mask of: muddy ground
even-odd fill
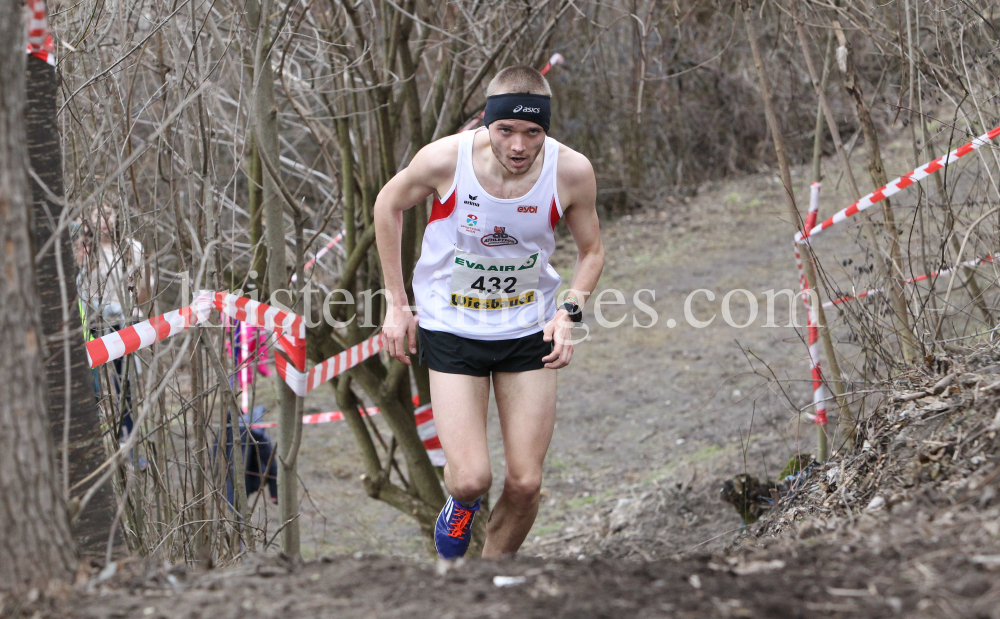
[[[123,563],[118,573],[99,583],[97,568],[82,574],[78,589],[7,611],[55,617],[466,617],[1000,617],[1000,512],[996,491],[1000,452],[993,424],[997,406],[989,370],[1000,358],[959,359],[912,371],[905,380],[882,388],[909,394],[932,385],[951,370],[960,375],[944,393],[889,405],[879,420],[865,426],[867,445],[809,469],[775,511],[750,528],[718,494],[723,481],[743,472],[773,479],[793,453],[814,451],[815,429],[800,412],[811,399],[803,329],[765,327],[766,290],[797,287],[791,236],[779,185],[771,174],[703,187],[695,197],[663,199],[662,204],[603,225],[608,261],[600,287],[622,290],[626,304],[605,307],[608,320],[626,319],[618,328],[598,328],[592,305],[586,312],[592,335],[560,377],[558,423],[546,466],[542,511],[519,557],[500,561],[470,560],[447,571],[429,557],[412,519],[366,497],[357,478],[363,472],[347,428],[334,423],[306,428],[300,462],[304,489],[302,527],[305,565],[291,564],[272,551],[232,568],[205,573],[138,560]],[[722,295],[736,287],[753,292],[762,314],[746,329],[727,326],[720,311]],[[816,243],[834,264],[853,253],[851,229]],[[714,302],[700,292],[691,309],[700,321],[718,314],[711,326],[697,330],[684,319],[684,299],[698,288],[715,292]],[[502,445],[495,419],[490,431],[496,493],[503,481]],[[307,402],[307,413],[334,410],[333,395],[322,390]],[[824,192],[826,214],[849,203],[830,186]],[[632,302],[637,289],[655,290],[639,298],[658,313],[650,329],[650,317]],[[747,301],[738,293],[733,299],[733,321],[747,321]],[[567,278],[573,261],[565,245],[554,262]],[[788,303],[779,297],[776,324],[787,323]],[[845,341],[840,351],[849,359],[857,352]],[[798,174],[799,194],[804,201],[806,180]]]
[[[22,616],[99,618],[378,617],[687,617],[917,617],[1000,618],[1000,411],[1000,346],[987,346],[969,355],[937,360],[938,371],[918,367],[886,387],[888,398],[878,415],[864,424],[857,448],[823,464],[814,463],[781,492],[778,506],[727,547],[712,552],[692,551],[665,558],[613,558],[599,552],[564,558],[523,555],[498,561],[429,562],[381,555],[332,556],[301,564],[273,555],[255,555],[235,567],[206,573],[162,565],[151,559],[120,562],[117,572],[98,575],[99,567],[81,573],[77,588],[39,597],[21,609],[8,603],[6,609]]]

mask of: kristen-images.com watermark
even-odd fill
[[[696,329],[725,325],[734,329],[759,328],[804,328],[807,309],[801,292],[790,289],[768,290],[756,294],[750,290],[738,288],[724,292],[701,288],[683,295],[681,304],[675,294],[657,304],[657,291],[653,289],[638,289],[630,294],[615,288],[605,288],[594,293],[586,304],[584,321],[580,326],[588,332],[591,325],[611,330],[625,325],[646,330],[662,325],[672,329],[684,324]],[[384,289],[355,292],[342,289],[324,290],[307,283],[298,290],[281,289],[273,292],[267,300],[258,299],[258,290],[234,291],[236,295],[263,301],[282,311],[302,314],[307,327],[315,327],[325,323],[336,328],[345,328],[356,320],[361,327],[370,328],[380,326],[386,318],[385,307],[392,302],[391,294]],[[502,308],[494,311],[461,308],[447,319],[459,321],[459,326],[477,326],[515,323],[522,328],[546,324],[549,305],[540,291],[535,291],[535,302],[520,306],[497,304]],[[656,308],[668,303],[676,308],[671,314],[677,315],[681,321]],[[409,306],[411,313],[420,316],[434,313],[418,306]],[[565,291],[557,295],[555,307],[561,307],[569,293]],[[300,303],[293,302],[300,295]]]

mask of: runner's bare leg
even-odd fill
[[[492,481],[486,430],[490,387],[490,378],[446,373],[429,370],[431,396],[434,408],[434,422],[447,462],[444,470],[446,489],[455,499],[462,502],[473,502],[488,490]]]
[[[487,528],[487,536],[482,557],[494,557],[517,552],[532,526],[538,511],[543,461],[552,437],[555,420],[557,381],[557,371],[552,369],[540,369],[532,371],[513,373],[493,373],[493,383],[504,442],[506,469],[504,489],[492,511]]]

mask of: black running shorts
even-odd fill
[[[543,331],[520,338],[501,340],[475,340],[440,331],[431,331],[418,327],[419,353],[419,363],[435,371],[445,373],[487,377],[493,372],[521,372],[542,369],[546,363],[541,360],[553,351],[553,343],[544,341]]]

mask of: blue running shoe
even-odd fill
[[[475,514],[480,508],[480,502],[478,498],[471,508],[464,507],[450,496],[438,517],[435,529],[435,544],[438,554],[446,560],[458,559],[466,554],[470,543],[472,532],[472,525]]]

